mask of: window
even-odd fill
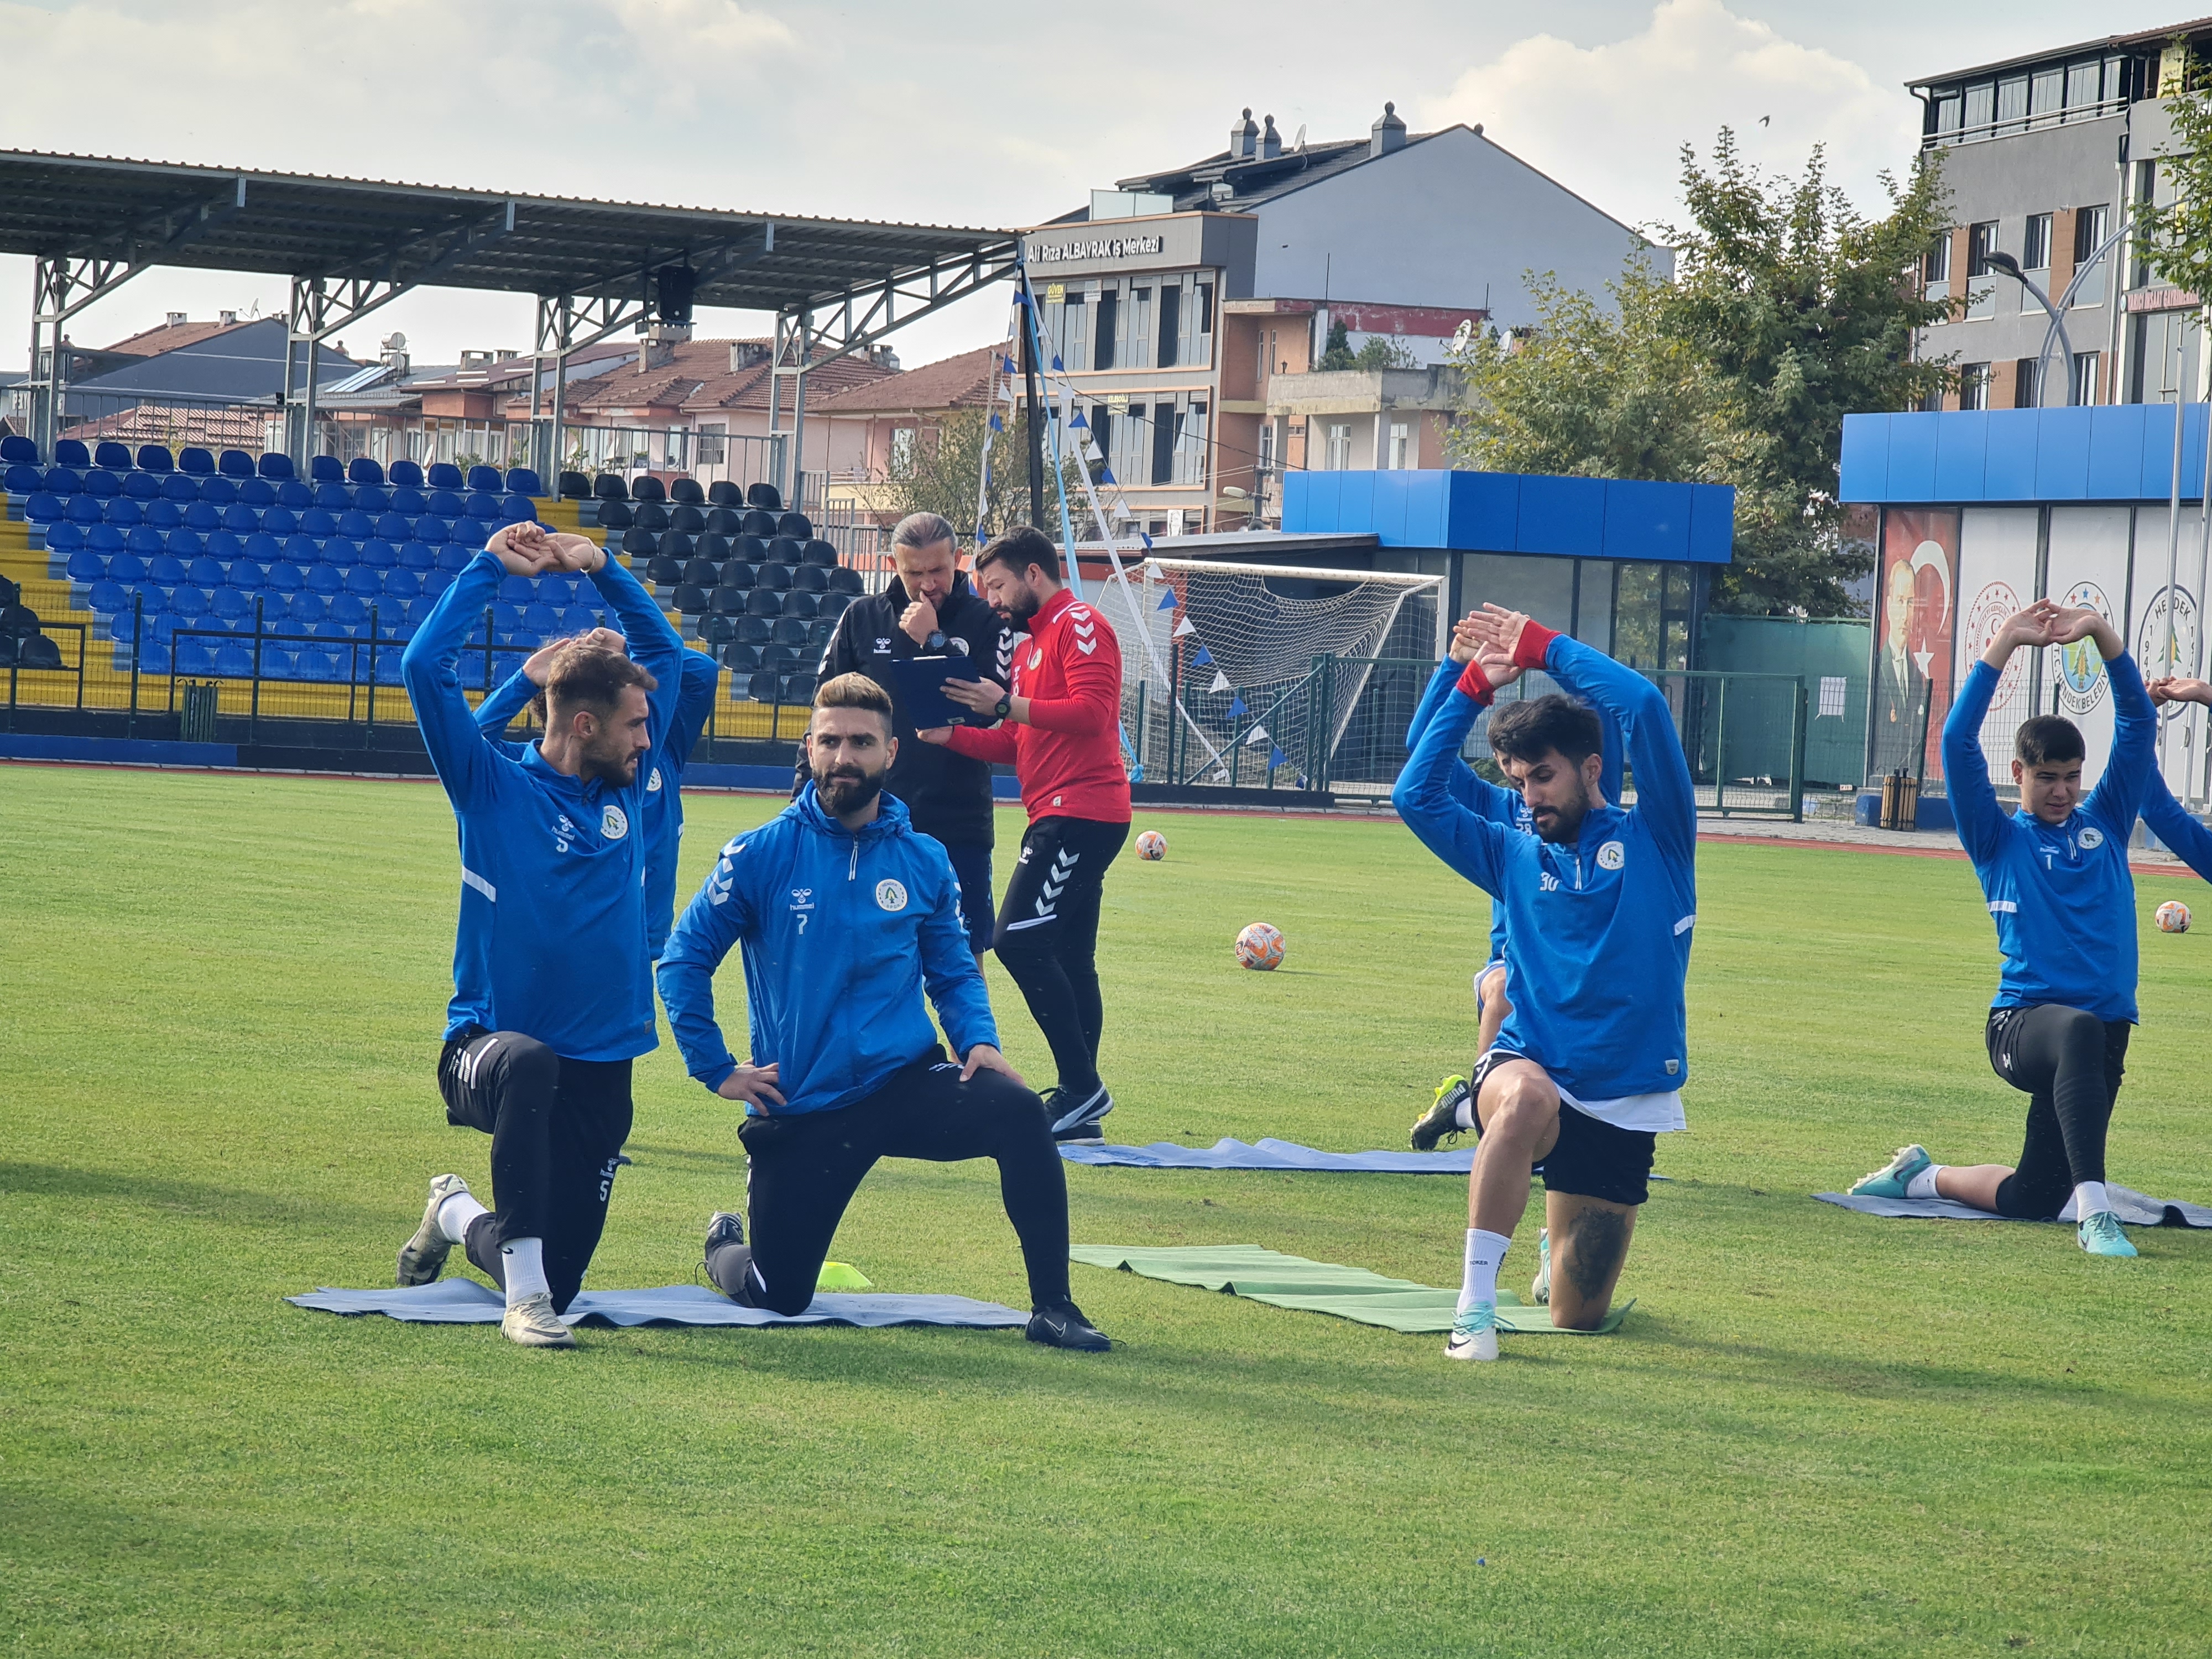
[[[1389,470],[1408,470],[1413,465],[1409,424],[1404,422],[1391,422],[1389,430],[1388,465]]]
[[[1150,365],[1152,328],[1152,289],[1147,286],[1130,289],[1130,314],[1127,332],[1129,349],[1126,361],[1132,368]]]
[[[1995,101],[1995,87],[1993,82],[1984,82],[1967,86],[1965,90],[1962,129],[1963,136],[1986,137],[1994,115]]]
[[[2028,112],[2033,125],[2042,125],[2056,122],[2063,108],[2065,76],[2063,66],[2051,66],[2034,70],[2030,81]]]
[[[2028,109],[2028,81],[2025,74],[2007,78],[1997,82],[1996,95],[1996,119],[1999,134],[2006,134],[2023,131]]]
[[[2022,357],[2015,362],[2014,407],[2022,409],[2039,408],[2041,403],[2040,359]]]
[[[1350,469],[1351,428],[1347,422],[1332,422],[1328,425],[1325,470],[1344,471]]]
[[[1259,438],[1258,469],[1263,478],[1273,471],[1277,428],[1275,421],[1270,418],[1260,427]]]
[[[1960,406],[1961,410],[1983,410],[1988,407],[1991,366],[1985,362],[1964,364],[1960,369]]]
[[[2184,390],[2197,386],[2198,330],[2192,325],[2195,313],[2180,310],[2142,313],[2135,319],[2136,343],[2130,401],[2139,403],[2166,403],[2193,400]]]
[[[2075,353],[2071,366],[2069,403],[2075,407],[2094,404],[2097,397],[2102,354],[2095,351]]]
[[[1199,367],[1211,366],[1212,359],[1212,335],[1214,331],[1213,303],[1214,286],[1211,282],[1201,281],[1196,283],[1194,289],[1194,316],[1192,325],[1197,349],[1188,360]]]
[[[1098,295],[1098,313],[1094,325],[1095,346],[1092,366],[1097,370],[1108,370],[1116,367],[1117,355],[1116,349],[1119,322],[1119,291],[1107,287]]]
[[[2052,223],[2052,214],[2045,213],[2029,215],[2026,219],[2021,265],[2026,271],[2048,270],[2051,262]]]
[[[1158,366],[1163,368],[1174,367],[1178,360],[1182,289],[1178,284],[1163,284],[1159,295],[1159,341]]]
[[[1179,417],[1176,443],[1176,482],[1184,485],[1203,487],[1208,483],[1206,447],[1208,407],[1204,403],[1193,403],[1185,415]]]
[[[1171,403],[1159,403],[1152,406],[1152,447],[1150,482],[1156,486],[1175,483],[1176,463],[1184,423]]]
[[[2102,100],[2100,84],[2101,62],[2093,59],[2069,65],[2067,71],[2066,106],[2069,112],[2092,109]]]
[[[2103,306],[2107,289],[2106,273],[2112,257],[2109,251],[2092,269],[2086,269],[2110,236],[2109,210],[2104,204],[2075,210],[2073,263],[2075,275],[2073,303],[2079,306]]]
[[[1968,242],[1968,303],[1966,314],[1968,319],[1986,319],[1995,315],[1995,280],[1983,280],[1977,285],[1974,279],[1990,279],[1994,276],[1988,262],[1989,255],[1996,251],[1996,222],[1984,222],[1969,226]]]
[[[890,476],[894,478],[911,477],[914,471],[916,433],[915,428],[901,427],[893,429],[890,437],[889,464]]]
[[[1111,446],[1114,436],[1114,414],[1104,404],[1094,404],[1088,410],[1086,419],[1092,438],[1092,447],[1088,459],[1094,483],[1097,482],[1099,469],[1111,466],[1113,452]]]
[[[1962,97],[1957,88],[1944,90],[1936,97],[1934,106],[1935,130],[1938,135],[1956,136],[1960,125],[1962,109]]]
[[[1951,236],[1947,231],[1939,236],[1923,258],[1923,277],[1926,287],[1926,297],[1932,301],[1948,298],[1949,294]]]
[[[1043,312],[1048,349],[1068,370],[1080,369],[1087,364],[1087,324],[1090,309],[1085,295],[1079,289],[1070,289],[1060,302],[1048,301]]]

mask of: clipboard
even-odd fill
[[[945,696],[942,687],[948,679],[977,684],[982,678],[971,659],[965,655],[946,654],[890,658],[890,665],[906,712],[918,730],[940,726],[986,726],[994,723],[995,716],[970,709]]]

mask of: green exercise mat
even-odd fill
[[[1364,1269],[1311,1261],[1255,1246],[1128,1248],[1076,1245],[1070,1249],[1071,1260],[1087,1265],[1129,1272],[1162,1281],[1223,1291],[1280,1308],[1322,1313],[1409,1334],[1441,1334],[1451,1328],[1458,1292],[1379,1275]],[[1497,1322],[1501,1331],[1520,1334],[1601,1334],[1616,1330],[1633,1302],[1613,1308],[1595,1332],[1564,1331],[1552,1324],[1547,1310],[1525,1306],[1510,1293],[1500,1291]]]

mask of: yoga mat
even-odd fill
[[[1455,1310],[1458,1291],[1384,1277],[1364,1269],[1321,1262],[1253,1246],[1129,1248],[1077,1245],[1069,1251],[1073,1261],[1091,1266],[1130,1272],[1147,1278],[1228,1293],[1280,1308],[1321,1313],[1409,1334],[1439,1334],[1449,1331]],[[1613,1309],[1595,1332],[1564,1331],[1551,1323],[1548,1309],[1522,1306],[1510,1292],[1499,1291],[1497,1322],[1501,1331],[1521,1334],[1601,1334],[1616,1330],[1633,1302]]]
[[[1065,1160],[1087,1164],[1154,1168],[1225,1169],[1295,1171],[1358,1171],[1418,1174],[1466,1174],[1470,1170],[1475,1148],[1472,1142],[1458,1149],[1430,1152],[1372,1151],[1349,1153],[1324,1152],[1269,1137],[1250,1144],[1224,1137],[1206,1149],[1158,1141],[1145,1146],[1062,1145],[1060,1150]]]
[[[649,1324],[750,1327],[835,1323],[871,1328],[916,1324],[987,1328],[1025,1327],[1029,1316],[1000,1304],[950,1295],[818,1294],[805,1312],[793,1317],[738,1305],[703,1285],[680,1285],[647,1289],[580,1292],[562,1318],[565,1323],[632,1327]],[[324,1288],[286,1299],[295,1305],[343,1315],[380,1314],[405,1322],[498,1323],[505,1302],[500,1292],[472,1279],[458,1277],[417,1287],[351,1290]]]
[[[1982,1220],[2024,1219],[2002,1217],[1946,1199],[1910,1200],[1823,1192],[1812,1195],[1820,1200],[1863,1213],[1882,1217]],[[2106,1191],[2117,1217],[2124,1223],[2133,1225],[2212,1228],[2212,1207],[2175,1200],[2163,1200],[2108,1182]],[[2066,1223],[2077,1220],[2071,1198],[2057,1219]]]

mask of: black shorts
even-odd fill
[[[1559,1104],[1558,1139],[1551,1151],[1534,1167],[1543,1177],[1547,1191],[1588,1196],[1614,1204],[1637,1207],[1649,1200],[1648,1182],[1656,1154],[1656,1133],[1620,1128],[1580,1111],[1563,1099]],[[1469,1079],[1469,1101],[1477,1100],[1486,1076],[1502,1060],[1525,1058],[1495,1048],[1480,1057]]]

